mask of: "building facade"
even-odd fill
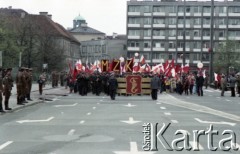
[[[210,29],[211,19],[211,1],[187,1],[184,6],[184,0],[170,0],[172,1],[164,0],[146,0],[142,1],[138,0],[131,0],[127,2],[127,57],[133,57],[136,52],[145,57],[149,63],[157,63],[164,62],[167,60],[175,59],[177,63],[182,63],[183,52],[185,52],[185,56],[186,62],[195,67],[200,60],[206,68],[209,64],[209,57],[210,39],[211,33]],[[213,51],[216,51],[220,47],[222,43],[229,39],[240,40],[240,1],[235,0],[233,1],[214,1],[214,29],[213,27],[214,34]],[[184,35],[184,28],[185,30],[185,38]]]
[[[108,36],[103,39],[94,40],[86,41],[82,41],[81,44],[81,58],[84,63],[87,61],[92,64],[95,60],[108,59],[110,60],[114,58],[125,57],[127,56],[127,52],[126,43],[127,42],[126,35],[116,35],[112,36]]]

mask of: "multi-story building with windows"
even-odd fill
[[[145,57],[149,63],[155,63],[164,62],[167,60],[175,59],[177,63],[182,63],[182,57],[184,51],[186,62],[195,67],[199,61],[203,62],[204,66],[209,66],[209,60],[210,36],[211,12],[211,1],[186,1],[184,6],[184,0],[130,0],[127,4],[127,53],[128,57],[133,57],[136,52]],[[235,0],[231,1],[223,0],[223,1],[214,1],[214,24],[213,51],[216,51],[221,44],[228,39],[240,40],[240,0]],[[184,28],[185,30],[185,38],[184,35]]]

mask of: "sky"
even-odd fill
[[[47,12],[52,15],[52,19],[66,28],[73,27],[73,19],[80,14],[84,18],[88,24],[88,26],[98,30],[107,34],[108,35],[112,35],[114,31],[114,33],[122,34],[126,34],[126,10],[127,0],[0,0],[0,8],[5,8],[11,6],[14,8],[20,8],[31,14],[39,14],[39,12]]]
[[[80,14],[87,22],[89,26],[102,32],[106,33],[107,35],[111,35],[114,33],[122,34],[126,34],[126,12],[127,0],[0,0],[0,7],[5,8],[11,6],[14,8],[20,8],[31,14],[39,14],[39,12],[47,12],[52,15],[52,19],[66,28],[73,27],[73,19]]]

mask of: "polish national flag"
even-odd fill
[[[143,55],[142,55],[140,59],[141,64],[145,64],[145,59]]]
[[[183,72],[187,73],[188,71],[189,73],[189,63],[187,63],[183,68]]]
[[[140,67],[139,63],[135,62],[133,68],[133,73],[135,73],[139,71]]]

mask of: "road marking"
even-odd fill
[[[23,110],[24,109],[20,109],[16,111],[14,112],[16,113]]]
[[[163,103],[156,103],[157,105],[161,105]]]
[[[7,141],[7,142],[1,145],[0,146],[0,150],[2,150],[6,147],[13,143],[13,141]]]
[[[220,97],[216,97],[218,99],[222,99]]]
[[[131,107],[129,108],[134,107],[137,105],[133,105],[130,103],[127,104],[129,105],[124,105],[122,106]]]
[[[84,124],[86,122],[83,120],[79,122],[81,123],[79,124]]]
[[[172,123],[180,123],[176,120],[171,120]]]
[[[166,95],[162,95],[161,98],[161,99],[166,101],[162,102],[169,105],[177,106],[183,108],[184,108],[195,111],[203,113],[205,113],[218,116],[221,117],[235,121],[240,122],[240,116],[239,116],[232,114],[217,110],[205,106],[192,103],[186,101],[182,101],[178,99],[171,95],[167,94]],[[172,99],[172,100],[170,99],[171,97]]]
[[[164,107],[160,107],[160,109],[165,110],[167,109]]]
[[[77,105],[77,103],[69,105],[55,105],[55,107],[72,107]]]
[[[231,100],[226,99],[226,101],[231,102]]]
[[[130,142],[130,151],[114,151],[115,154],[154,154],[155,152],[148,151],[146,152],[142,151],[138,151],[137,143],[135,142]]]
[[[48,122],[52,120],[53,119],[55,118],[53,117],[51,117],[45,120],[27,120],[15,121],[21,124],[24,123],[28,123],[41,122]]]
[[[196,150],[198,151],[200,150],[204,150],[204,149],[201,144],[197,142],[189,141],[189,143],[193,149],[193,150],[197,151]]]
[[[97,109],[95,108],[97,107],[93,107],[93,110]]]
[[[142,121],[136,121],[132,118],[134,117],[129,117],[129,120],[127,121],[120,121],[128,124],[133,124],[141,122]]]
[[[237,123],[225,122],[224,121],[218,122],[213,122],[207,121],[203,121],[198,118],[193,118],[200,123],[214,124],[219,124],[226,125],[235,126],[236,124]]]
[[[97,103],[97,105],[100,105],[100,103]]]
[[[68,132],[69,137],[70,136],[74,135],[75,131],[76,130],[72,129]]]
[[[169,112],[164,112],[164,114],[168,116],[173,115]]]

